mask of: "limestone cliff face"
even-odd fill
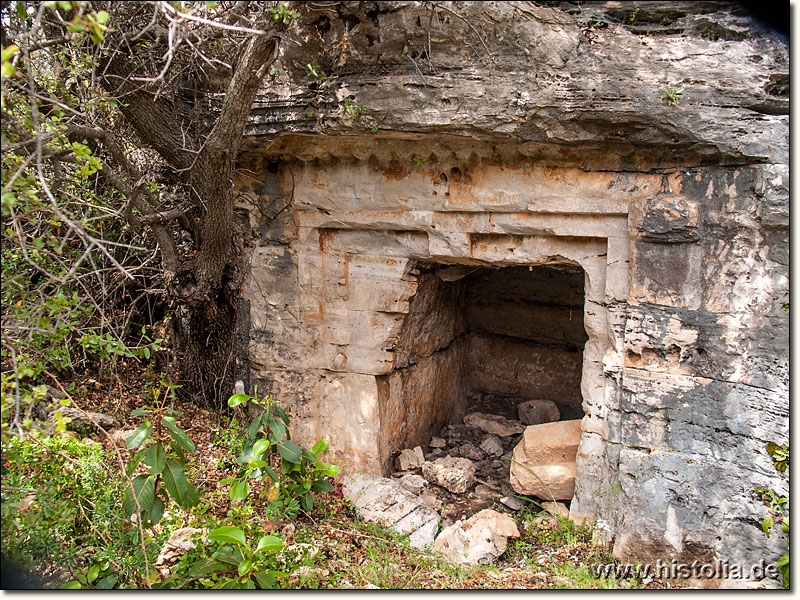
[[[567,371],[579,371],[583,420],[573,512],[595,515],[619,556],[719,559],[751,563],[780,556],[781,537],[765,538],[758,525],[764,510],[752,491],[762,484],[787,492],[764,450],[767,441],[788,442],[788,242],[788,40],[754,20],[735,2],[482,3],[307,3],[296,43],[287,40],[280,68],[268,78],[252,112],[238,182],[242,225],[250,233],[252,275],[243,296],[242,363],[250,382],[288,402],[299,439],[329,437],[334,458],[354,469],[381,471],[402,444],[419,444],[454,411],[479,370],[469,368],[494,341],[476,346],[457,307],[462,289],[438,290],[420,269],[444,265],[496,268],[561,264],[585,272],[584,353]],[[502,358],[520,365],[533,386],[539,369],[558,369],[544,358],[524,364],[523,350],[508,345]]]
[[[497,142],[530,143],[529,151],[544,153],[540,145],[560,144],[576,151],[575,161],[595,150],[594,162],[622,169],[646,169],[663,160],[681,165],[755,162],[786,163],[788,155],[788,41],[753,19],[735,2],[657,2],[557,3],[555,8],[524,2],[460,2],[456,3],[366,2],[344,4],[337,10],[312,10],[303,18],[316,25],[300,37],[303,45],[285,44],[284,62],[270,79],[255,105],[249,131],[252,148],[286,131],[339,135],[369,132],[374,124],[382,132],[453,134]],[[662,99],[663,90],[682,90],[674,107]],[[308,64],[328,76],[323,83],[308,70]],[[636,25],[627,25],[637,7]],[[364,114],[352,114],[362,105]]]

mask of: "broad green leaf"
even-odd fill
[[[277,581],[275,577],[266,573],[254,573],[253,577],[256,581],[260,589],[275,589],[277,586]]]
[[[244,555],[239,548],[234,548],[232,553],[228,554],[224,553],[220,553],[217,557],[219,560],[234,566],[236,566],[244,559]],[[226,546],[225,549],[230,549],[230,546]],[[224,543],[231,543],[229,541]]]
[[[209,531],[209,537],[210,539],[224,543],[234,543],[242,546],[246,546],[246,540],[244,532],[239,528],[232,526],[223,526]],[[221,561],[225,559],[220,556]]]
[[[769,517],[762,520],[762,530],[769,538],[773,524],[773,517]]]
[[[246,559],[239,563],[238,568],[238,572],[239,576],[243,576],[251,570],[252,566],[252,560]]]
[[[311,512],[313,508],[314,503],[314,499],[311,493],[307,491],[301,498],[301,504],[306,512]]]
[[[270,431],[272,432],[274,441],[278,441],[283,440],[286,433],[286,426],[281,422],[277,420],[272,420],[269,425]]]
[[[150,435],[152,431],[152,425],[149,420],[146,419],[126,440],[126,448],[131,449],[138,448]]]
[[[170,448],[176,456],[176,460],[181,467],[185,468],[186,462],[186,458],[182,448],[173,441],[171,439],[170,444]]]
[[[340,471],[340,466],[329,463],[321,462],[317,463],[316,470],[323,474],[327,476],[336,476]]]
[[[106,11],[100,10],[102,11],[98,11],[95,17],[98,23],[103,24],[104,24],[109,20],[110,16]]]
[[[283,547],[284,543],[281,539],[275,536],[265,535],[260,538],[257,545],[256,552],[274,553],[280,551]]]
[[[247,464],[254,459],[254,455],[253,451],[254,445],[253,443],[246,443],[243,449],[236,461],[237,464],[243,465]]]
[[[325,480],[316,480],[312,485],[312,490],[318,492],[327,493],[333,490],[333,486],[329,482]]]
[[[132,417],[136,417],[144,415],[149,413],[150,409],[144,407],[140,407],[131,412],[130,415]]]
[[[278,450],[282,458],[293,464],[297,464],[300,462],[301,450],[295,443],[289,440],[286,440],[277,442]]]
[[[98,578],[100,571],[99,565],[94,565],[87,571],[87,581],[90,583],[94,581]]]
[[[258,431],[261,425],[264,415],[263,413],[255,417],[253,421],[248,428],[248,436],[251,438],[255,438]]]
[[[258,457],[269,448],[270,444],[269,440],[263,439],[259,439],[261,440],[257,440],[253,446],[253,456]]]
[[[196,505],[199,501],[199,494],[193,484],[187,480],[185,473],[182,467],[172,459],[168,458],[164,469],[161,474],[166,488],[171,497],[180,506],[187,509]]]
[[[145,462],[150,468],[150,474],[155,475],[162,472],[166,464],[166,458],[164,450],[161,444],[153,444],[148,450],[145,458]]]
[[[318,458],[312,453],[305,449],[301,449],[301,454],[302,458],[310,464],[314,465],[318,462]]]
[[[283,421],[285,425],[289,426],[289,418],[286,412],[277,404],[273,406],[275,414],[279,416]]]
[[[95,586],[96,589],[113,589],[114,585],[118,583],[119,579],[116,574],[111,574],[99,580]]]
[[[246,394],[235,394],[229,398],[228,403],[229,407],[233,408],[243,403],[251,400],[250,396]]]
[[[257,589],[257,585],[251,574],[251,576],[247,578],[246,585],[246,589],[250,590],[251,589]]]
[[[164,416],[161,420],[163,425],[166,427],[170,435],[175,442],[177,444],[185,450],[191,453],[195,452],[196,448],[193,442],[183,430],[178,427],[174,417]]]
[[[123,508],[126,515],[130,516],[136,512],[136,503],[134,500],[134,492],[140,507],[143,512],[149,511],[154,501],[154,492],[155,482],[154,477],[147,475],[140,475],[132,480],[133,493],[130,485],[126,488],[123,499]]]
[[[273,482],[278,483],[280,479],[279,475],[268,465],[267,464],[264,468],[264,469],[267,473],[269,477]]]
[[[190,569],[189,574],[194,577],[197,577],[228,570],[228,566],[224,563],[213,559],[202,559],[195,562]]]
[[[230,490],[230,495],[231,501],[242,500],[246,498],[249,494],[250,489],[249,482],[245,479],[239,480],[233,483]]]
[[[77,581],[73,580],[66,583],[60,586],[60,589],[82,589],[82,588],[81,584]]]
[[[126,467],[126,475],[130,476],[134,471],[146,454],[148,448],[142,448],[134,454]]]
[[[152,527],[160,522],[163,516],[165,508],[164,503],[158,496],[155,496],[153,503],[144,520],[146,522],[148,527]]]
[[[328,442],[326,438],[321,439],[312,447],[311,452],[316,456],[320,455],[326,451],[328,447]]]

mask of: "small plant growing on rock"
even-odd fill
[[[786,508],[788,501],[787,496],[778,496],[772,489],[760,487],[756,489],[762,501],[769,508],[769,515],[762,520],[762,529],[768,538],[770,537],[776,524],[780,524],[782,532],[786,534],[788,541],[789,531],[789,515]],[[765,449],[772,458],[775,469],[782,473],[786,471],[789,465],[789,448],[787,444],[779,445],[771,441]],[[789,554],[788,547],[787,551],[775,564],[782,574],[784,588],[789,588],[789,575],[790,571]]]
[[[360,120],[361,116],[366,112],[366,107],[363,105],[356,105],[354,101],[348,98],[344,100],[344,113],[349,115],[355,119],[356,121]]]
[[[669,88],[660,87],[661,93],[660,100],[666,100],[667,106],[677,106],[679,102],[680,98],[684,91],[684,87],[674,88]]]
[[[627,21],[627,23],[632,26],[636,24],[638,19],[638,15],[641,8],[637,7],[629,14]]]
[[[288,9],[286,4],[280,4],[277,9],[273,8],[268,8],[269,12],[273,15],[274,20],[282,20],[283,24],[289,24],[292,20],[296,19],[301,15],[297,12]]]

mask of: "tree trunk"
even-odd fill
[[[234,239],[233,182],[238,150],[253,101],[260,82],[277,55],[277,39],[266,35],[253,35],[243,46],[215,124],[205,139],[194,139],[185,133],[191,130],[185,116],[192,114],[172,98],[169,102],[136,84],[131,78],[134,68],[124,52],[113,53],[103,65],[101,81],[106,90],[120,98],[120,110],[142,138],[153,147],[170,166],[181,172],[190,194],[190,201],[201,214],[199,244],[192,253],[179,257],[175,276],[165,282],[174,304],[185,307],[187,316],[183,324],[185,347],[176,379],[194,399],[208,406],[216,406],[225,401],[232,392],[236,374],[235,344],[239,294],[243,280],[240,251]]]

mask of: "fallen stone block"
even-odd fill
[[[457,458],[448,456],[431,462],[425,462],[422,466],[422,474],[425,479],[454,493],[463,493],[470,489],[475,482],[475,466],[468,458]]]
[[[510,483],[517,493],[534,496],[547,500],[565,500],[573,498],[574,489],[577,451],[581,436],[581,419],[527,426],[523,438],[514,450],[510,473]]]
[[[432,543],[437,533],[440,518],[437,512],[423,500],[397,482],[386,478],[368,474],[358,474],[344,477],[342,490],[344,497],[351,501],[358,510],[359,514],[365,521],[377,523],[385,527],[390,527],[399,533],[408,534],[410,545],[417,548],[425,548]]]
[[[502,555],[507,546],[507,538],[521,536],[513,518],[490,509],[485,509],[474,515],[464,522],[458,521],[441,532],[433,544],[433,550],[441,552],[447,561],[463,565],[471,565],[489,562]]]
[[[477,447],[473,444],[468,442],[462,445],[458,449],[458,454],[463,457],[467,458],[474,461],[480,461],[485,458],[485,454]]]
[[[502,444],[497,436],[491,435],[487,435],[480,444],[480,448],[490,457],[498,457],[502,455],[504,451]]]
[[[517,408],[520,421],[526,425],[533,425],[545,423],[555,422],[560,419],[560,412],[556,404],[552,401],[539,399],[534,399],[519,404]]]
[[[412,449],[405,449],[395,458],[395,464],[398,471],[409,471],[420,467],[425,461],[424,455],[421,446],[417,446]]]
[[[502,437],[507,437],[519,434],[524,432],[525,427],[520,421],[510,420],[502,416],[476,412],[465,416],[463,420],[466,425],[480,429],[487,433]]]

